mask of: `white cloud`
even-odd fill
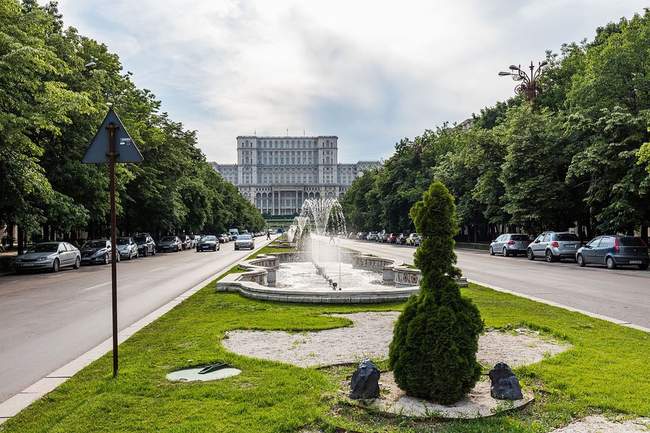
[[[481,108],[511,95],[513,82],[498,79],[495,72],[510,64],[543,58],[545,49],[558,50],[561,44],[593,36],[596,27],[643,9],[643,2],[634,0],[613,2],[605,0],[493,1],[386,1],[356,0],[302,1],[298,0],[252,1],[114,0],[109,4],[98,0],[61,0],[60,5],[66,23],[103,42],[120,55],[126,69],[134,71],[136,84],[150,89],[163,100],[163,109],[199,133],[200,146],[209,158],[225,162],[235,160],[235,136],[243,134],[284,134],[287,127],[292,134],[339,134],[340,153],[345,160],[378,158],[389,154],[399,137],[413,136],[444,121],[461,121]]]

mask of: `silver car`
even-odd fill
[[[117,240],[117,251],[121,258],[125,258],[129,260],[133,259],[138,257],[138,246],[134,240],[130,237],[118,237]]]
[[[502,234],[495,239],[490,245],[489,250],[490,255],[501,254],[506,257],[511,256],[516,256],[519,254],[526,254],[527,248],[530,242],[528,235],[518,234]]]
[[[239,250],[244,248],[253,250],[255,247],[254,240],[250,234],[240,234],[235,241],[234,249]]]
[[[527,256],[530,261],[536,258],[544,258],[548,262],[554,262],[565,258],[574,261],[576,260],[576,253],[581,246],[581,242],[575,234],[568,232],[559,232],[549,231],[541,234],[527,247]]]
[[[17,256],[15,262],[16,272],[34,269],[45,269],[54,272],[58,272],[60,268],[71,266],[75,269],[79,269],[81,262],[81,256],[79,250],[72,245],[66,242],[44,242],[33,246],[24,254]]]

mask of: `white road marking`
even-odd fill
[[[107,281],[107,282],[102,283],[85,288],[81,290],[81,292],[85,292],[101,287],[111,284],[111,281]]]

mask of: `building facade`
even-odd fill
[[[224,164],[212,163],[213,167],[228,181],[238,187],[239,191],[264,214],[274,216],[282,215],[289,216],[299,213],[304,200],[308,198],[337,198],[345,192],[355,178],[361,175],[364,171],[380,166],[378,161],[361,161],[354,164],[338,164],[338,136],[294,137],[277,137],[239,136],[237,140],[237,164]]]

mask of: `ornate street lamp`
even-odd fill
[[[531,73],[528,73],[524,70],[522,70],[521,65],[509,65],[509,71],[499,72],[498,76],[511,76],[514,81],[521,82],[514,88],[515,92],[525,97],[528,101],[532,103],[537,95],[541,92],[538,82],[538,80],[544,71],[544,67],[548,65],[547,61],[538,62],[537,68],[536,69],[532,60],[529,68]]]

